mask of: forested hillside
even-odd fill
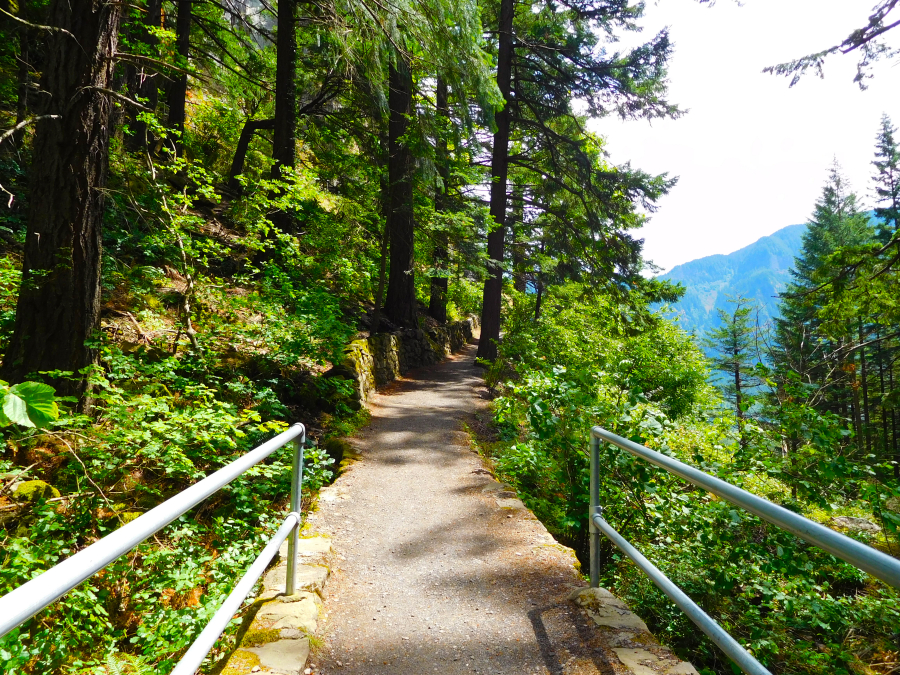
[[[806,225],[793,225],[781,229],[733,253],[709,256],[678,265],[659,278],[683,285],[685,289],[684,295],[670,306],[677,316],[683,329],[701,336],[719,325],[718,309],[728,309],[728,298],[742,296],[754,299],[761,323],[769,322],[777,316],[778,295],[788,286],[795,256],[799,253]]]
[[[578,280],[649,321],[648,303],[674,297],[662,284],[642,280],[640,245],[631,233],[672,180],[606,162],[602,139],[584,131],[585,116],[676,117],[680,110],[666,99],[667,34],[650,35],[634,50],[607,48],[618,35],[639,30],[640,6],[602,0],[578,0],[571,4],[426,0],[408,3],[205,0],[84,0],[0,1],[0,182],[4,196],[0,214],[0,348],[2,355],[4,444],[0,466],[0,593],[8,591],[229,462],[288,423],[303,421],[312,433],[306,461],[306,502],[336,469],[323,448],[366,418],[349,397],[351,383],[331,372],[347,342],[361,333],[433,326],[476,311],[484,318],[480,354],[489,363],[496,355],[504,297],[531,282],[539,304],[549,288]],[[4,673],[111,672],[147,667],[166,673],[210,617],[287,507],[288,453],[284,451],[0,641]],[[232,630],[212,653],[210,667],[235,644]]]
[[[481,449],[553,533],[584,557],[587,533],[587,431],[595,423],[662,450],[895,555],[898,549],[898,317],[895,288],[900,258],[900,150],[889,118],[877,132],[875,184],[881,226],[874,231],[837,171],[829,178],[785,294],[778,329],[762,341],[740,310],[727,315],[714,349],[724,357],[709,362],[689,335],[651,307],[676,301],[683,291],[667,281],[645,279],[639,228],[676,180],[608,161],[604,139],[585,130],[587,118],[618,115],[626,119],[678,118],[683,113],[667,92],[667,66],[675,55],[667,32],[640,35],[643,4],[616,0],[422,0],[379,3],[362,0],[0,0],[0,395],[0,593],[6,593],[177,493],[295,421],[308,425],[303,508],[335,473],[335,442],[365,421],[339,368],[346,343],[360,335],[434,326],[477,312],[483,321],[478,355],[494,398],[495,426]],[[775,673],[891,673],[898,663],[899,593],[835,558],[607,447],[601,494],[608,518]],[[2,669],[14,673],[170,672],[288,510],[289,453],[282,450],[0,640]],[[723,654],[606,542],[602,583],[629,601],[654,630],[706,673],[733,673]],[[852,38],[858,48],[886,33],[893,2]],[[233,623],[202,668],[211,673],[235,646]],[[711,366],[727,372],[736,389],[715,390],[707,383]]]

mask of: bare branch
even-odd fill
[[[9,137],[16,133],[18,131],[42,119],[61,119],[61,115],[43,115],[39,116],[28,118],[17,124],[13,127],[0,134],[0,144]]]
[[[110,59],[134,60],[140,62],[145,62],[165,68],[165,69],[184,74],[209,82],[212,81],[198,72],[178,67],[164,61],[141,55],[122,52],[117,52]]]
[[[79,93],[86,90],[91,90],[106,94],[120,100],[141,110],[147,112],[153,112],[153,110],[136,101],[110,89],[92,86],[87,86],[79,89]]]
[[[12,19],[17,22],[29,27],[36,29],[53,33],[59,33],[67,35],[78,42],[74,35],[70,32],[62,28],[32,23],[20,18],[9,12],[0,8],[0,13]]]

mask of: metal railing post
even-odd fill
[[[590,584],[593,589],[599,587],[599,543],[600,531],[594,522],[594,516],[600,514],[599,495],[599,454],[600,440],[592,435],[590,439],[590,502],[589,511],[590,551]]]
[[[305,442],[305,430],[293,442],[294,448],[291,485],[290,512],[300,513],[302,489],[303,459],[303,449]],[[299,519],[289,535],[288,547],[285,594],[289,596],[294,594],[296,590],[296,583],[295,578],[296,574],[300,524]]]

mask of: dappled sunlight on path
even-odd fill
[[[315,672],[352,674],[503,673],[607,673],[617,672],[595,643],[597,631],[566,598],[573,587],[582,585],[570,551],[559,546],[529,511],[515,507],[521,505],[485,471],[479,458],[469,448],[462,422],[485,404],[480,373],[473,365],[475,348],[471,346],[440,365],[413,374],[372,399],[373,422],[353,440],[362,456],[325,494],[310,522],[315,529],[332,535],[338,557],[326,604],[324,646],[310,659]]]

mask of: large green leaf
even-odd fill
[[[27,427],[42,427],[59,418],[59,411],[55,398],[55,389],[47,384],[33,382],[25,382],[12,386],[4,398],[2,408],[5,415],[11,422]]]
[[[27,412],[27,405],[23,399],[11,391],[4,396],[2,408],[5,416],[12,423],[28,427],[33,427],[37,426],[29,419]]]

